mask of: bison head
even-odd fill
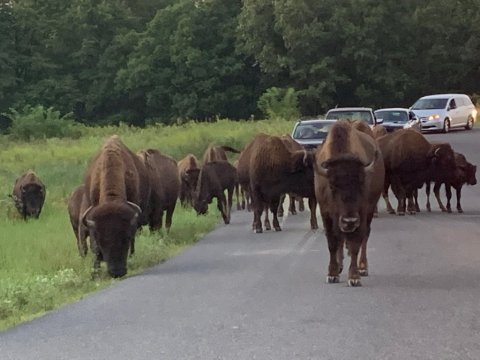
[[[39,184],[35,183],[28,183],[21,186],[21,199],[23,207],[23,217],[33,217],[38,218],[41,212],[45,199],[45,192],[44,187]]]
[[[331,196],[331,207],[330,211],[335,215],[333,219],[335,228],[339,228],[342,233],[351,233],[355,231],[360,227],[362,214],[365,213],[364,209],[367,194],[365,190],[366,182],[366,175],[373,171],[375,162],[379,153],[376,152],[374,161],[366,165],[357,157],[349,154],[340,156],[323,162],[316,170],[319,174],[327,178]]]
[[[476,171],[477,167],[476,166],[469,163],[467,163],[465,167],[465,169],[466,181],[468,185],[476,185],[477,182],[476,177]]]
[[[88,208],[82,216],[82,222],[88,229],[92,241],[94,241],[103,259],[107,264],[108,273],[113,277],[123,277],[127,272],[127,263],[128,253],[136,233],[138,220],[141,210],[139,206],[130,202],[112,202]]]

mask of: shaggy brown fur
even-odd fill
[[[217,198],[217,206],[221,213],[225,224],[230,224],[232,201],[234,188],[237,181],[237,173],[235,167],[227,161],[214,161],[203,165],[198,176],[198,183],[194,198],[193,205],[198,214],[205,214],[208,210],[208,205],[212,202],[213,198]],[[225,190],[227,190],[227,197],[225,197]]]
[[[372,130],[366,121],[362,120],[356,120],[352,122],[352,126],[359,131],[360,131],[374,138],[374,134]]]
[[[373,137],[376,139],[381,137],[387,134],[387,132],[386,128],[382,125],[377,125],[372,129],[373,135]]]
[[[16,179],[11,197],[13,198],[16,207],[18,211],[25,221],[29,217],[39,218],[39,217],[45,201],[46,191],[45,186],[38,177],[32,170],[29,170]]]
[[[366,249],[370,231],[370,226],[378,199],[383,188],[384,168],[382,157],[377,144],[371,136],[357,130],[347,121],[339,120],[331,129],[321,149],[318,149],[315,158],[315,188],[316,196],[320,209],[330,252],[330,261],[327,282],[331,283],[339,281],[339,275],[343,268],[343,244],[346,240],[351,260],[348,276],[348,283],[352,286],[360,286],[360,275],[368,275],[368,265]],[[357,258],[361,248],[360,259]]]
[[[127,271],[127,259],[129,248],[132,255],[134,251],[134,244],[137,227],[147,222],[148,216],[147,208],[150,195],[150,188],[148,174],[141,160],[122,143],[118,136],[111,136],[104,144],[89,166],[85,180],[85,192],[91,206],[82,216],[82,222],[88,227],[92,248],[95,254],[95,260],[94,267],[98,270],[101,260],[106,260],[109,274],[114,277],[119,277],[125,275]]]
[[[141,150],[138,155],[143,162],[148,172],[151,189],[151,193],[149,207],[149,221],[150,231],[161,230],[163,221],[163,215],[166,211],[165,227],[169,232],[172,222],[172,218],[175,208],[180,188],[180,182],[178,174],[177,162],[172,158],[166,155],[160,153],[160,151],[153,149]]]
[[[87,241],[88,233],[88,229],[81,221],[81,215],[89,208],[88,200],[85,193],[85,186],[82,184],[76,188],[70,196],[68,202],[68,208],[69,216],[73,231],[77,240],[77,245],[79,253],[82,257],[86,256],[88,250]]]
[[[434,181],[448,179],[455,170],[455,163],[453,151],[449,144],[438,144],[438,146],[434,146],[420,133],[414,130],[408,129],[401,129],[377,139],[383,155],[385,163],[386,173],[383,195],[389,212],[394,213],[393,207],[389,206],[388,195],[388,189],[391,185],[393,191],[398,201],[397,211],[398,215],[404,215],[407,208],[406,203],[407,197],[409,201],[408,210],[409,214],[414,214],[419,210],[414,201],[414,195],[418,188],[421,188],[426,181]]]
[[[180,181],[180,192],[179,196],[182,206],[193,205],[193,194],[196,188],[197,184],[198,178],[197,178],[199,171],[189,171],[191,170],[200,169],[200,165],[198,160],[193,154],[189,154],[179,161],[177,165],[178,169],[178,174]]]
[[[299,196],[306,197],[314,200],[313,175],[313,171],[312,164],[305,150],[291,151],[279,137],[261,134],[255,138],[251,144],[250,165],[249,171],[250,179],[250,189],[252,197],[252,203],[254,210],[254,216],[253,227],[255,232],[259,233],[263,231],[260,219],[262,213],[265,208],[269,208],[273,214],[273,225],[276,231],[281,231],[278,219],[277,209],[278,209],[281,195],[285,193],[293,193]],[[311,228],[318,228],[315,215],[314,217],[315,212],[312,207]]]
[[[213,144],[210,144],[205,151],[203,157],[203,164],[205,164],[209,162],[216,161],[228,160],[226,153],[226,151],[232,152],[235,153],[240,153],[240,151],[228,146],[217,146]]]

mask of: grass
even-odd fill
[[[126,126],[84,129],[84,136],[77,140],[57,139],[29,142],[13,142],[4,136],[0,138],[0,219],[0,331],[19,323],[33,318],[62,305],[79,299],[86,294],[117,282],[104,274],[93,281],[91,274],[92,259],[90,255],[83,259],[78,255],[75,238],[70,225],[66,205],[68,196],[75,187],[81,183],[89,160],[98,150],[106,137],[116,134],[134,151],[149,147],[156,148],[178,160],[190,152],[200,157],[210,142],[232,146],[240,149],[258,132],[277,134],[290,133],[293,124],[285,121],[236,122],[227,120],[221,120],[214,123],[190,123],[178,126],[154,126],[144,129],[137,129]],[[135,274],[176,254],[212,229],[220,221],[218,212],[213,205],[208,215],[199,217],[191,210],[177,206],[174,216],[172,230],[168,235],[160,232],[151,233],[146,229],[136,238],[136,255],[128,261],[129,275]],[[28,169],[34,169],[47,187],[46,203],[39,220],[22,221],[9,197],[16,177]]]

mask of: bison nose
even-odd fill
[[[358,228],[360,224],[360,220],[358,216],[348,217],[340,216],[339,226],[341,231],[347,233],[353,232],[354,231]]]
[[[108,272],[111,277],[114,278],[118,278],[122,277],[127,274],[127,269],[125,268],[108,268]]]

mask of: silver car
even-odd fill
[[[293,129],[292,134],[292,138],[298,143],[307,149],[311,148],[315,148],[319,145],[323,144],[332,125],[336,123],[336,120],[314,119],[308,120],[301,120],[297,121]]]
[[[392,132],[399,129],[407,129],[411,128],[420,131],[422,130],[422,125],[419,119],[414,112],[406,108],[383,108],[375,111],[375,115],[377,120],[381,120],[382,125],[386,128],[387,132]]]
[[[477,112],[471,100],[467,95],[461,94],[436,94],[422,97],[415,102],[411,109],[420,119],[422,124],[423,131],[434,130],[438,130],[448,134],[450,128],[464,128],[468,130],[473,128]]]

